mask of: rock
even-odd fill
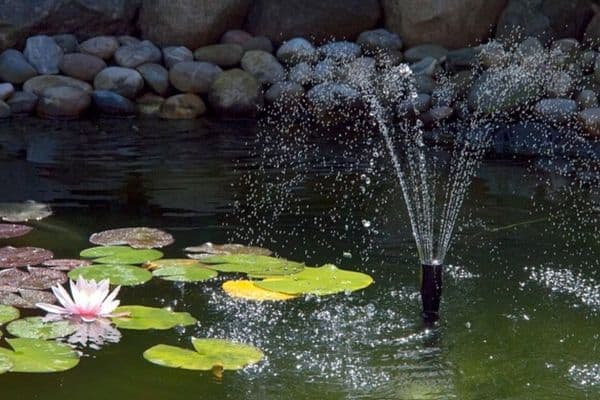
[[[554,37],[561,38],[579,38],[583,37],[586,25],[594,13],[592,9],[593,3],[589,0],[571,0],[567,1],[561,0],[543,0],[540,9],[543,14],[549,18],[551,31]]]
[[[304,88],[300,84],[293,82],[285,81],[274,83],[265,93],[264,98],[267,103],[287,103],[289,102],[294,103],[300,100],[304,95]]]
[[[10,107],[13,115],[18,115],[31,114],[35,109],[38,101],[38,97],[32,93],[21,91],[17,91],[8,99],[7,103]]]
[[[165,65],[167,69],[171,69],[176,63],[182,62],[193,61],[193,55],[192,51],[185,47],[181,46],[163,47],[163,56]]]
[[[414,80],[415,90],[420,93],[432,94],[435,88],[435,81],[430,76],[426,75],[415,75]]]
[[[2,100],[0,100],[0,119],[4,119],[10,117],[11,115],[11,109],[7,103],[6,103]]]
[[[358,111],[364,106],[359,92],[347,84],[341,83],[326,82],[315,86],[307,92],[307,98],[318,121],[324,125],[336,124],[355,119]]]
[[[137,45],[141,43],[141,40],[135,37],[127,35],[122,35],[117,37],[117,40],[120,45],[123,46]]]
[[[243,46],[244,43],[252,39],[254,37],[247,32],[243,30],[237,29],[233,29],[235,30],[230,30],[224,33],[220,40],[220,44],[237,44]]]
[[[310,42],[303,38],[294,38],[283,43],[276,53],[278,59],[285,64],[292,65],[302,62],[312,63],[316,61],[318,57],[318,54],[316,49]]]
[[[90,106],[91,100],[89,93],[77,87],[65,86],[54,86],[44,89],[39,99],[36,110],[38,115],[42,117],[54,119],[72,119],[76,118]]]
[[[446,106],[438,106],[440,107],[435,107],[424,113],[419,116],[419,118],[423,123],[425,127],[429,128],[445,120],[450,118],[454,113],[453,108]]]
[[[580,44],[576,39],[572,38],[565,38],[559,39],[553,42],[550,48],[551,50],[560,52],[566,55],[571,55],[579,50]]]
[[[411,48],[405,51],[404,58],[407,62],[412,63],[417,62],[427,57],[431,57],[441,62],[445,60],[448,53],[448,50],[445,48],[435,44],[423,44]]]
[[[29,63],[36,69],[39,74],[57,74],[59,70],[58,66],[63,55],[63,50],[51,37],[44,35],[38,35],[27,38],[24,54]]]
[[[403,43],[398,35],[385,29],[378,29],[362,32],[358,37],[357,42],[367,54],[375,54],[380,51],[385,50],[401,50]]]
[[[14,86],[10,83],[0,83],[0,100],[6,100],[12,96],[14,94],[15,90]]]
[[[252,38],[241,45],[245,51],[256,50],[260,50],[268,52],[273,54],[274,49],[272,41],[268,38],[264,36],[258,36]]]
[[[546,94],[551,97],[565,97],[569,95],[572,89],[573,85],[573,80],[567,72],[561,71],[556,72],[553,76],[548,82],[546,86]]]
[[[181,45],[194,49],[206,45],[216,43],[226,30],[240,28],[248,11],[249,0],[180,0],[176,1],[170,0],[143,0],[139,18],[139,26],[143,37],[161,46]]]
[[[573,117],[577,111],[577,105],[575,101],[567,98],[553,98],[551,99],[541,99],[534,107],[534,112],[541,117],[553,122],[562,123],[568,122]]]
[[[108,67],[97,74],[94,80],[94,88],[97,90],[107,90],[115,92],[127,98],[134,98],[144,85],[144,81],[139,72],[133,69],[121,67]]]
[[[64,54],[59,67],[62,73],[68,76],[85,81],[93,81],[94,77],[107,66],[103,59],[89,54],[79,53]]]
[[[497,73],[483,73],[473,84],[468,95],[468,102],[469,108],[486,114],[491,113],[505,112],[528,104],[539,99],[542,93],[542,89],[537,81],[531,78],[524,76],[514,76],[512,71],[505,71]]]
[[[491,41],[479,47],[479,51],[478,58],[480,62],[483,67],[488,68],[500,66],[510,61],[510,57],[509,53],[505,50],[503,45],[499,42],[495,41]]]
[[[522,60],[533,59],[535,60],[536,57],[539,57],[544,50],[544,46],[538,38],[532,37],[528,37],[518,44],[515,51],[516,55]]]
[[[209,89],[216,78],[222,71],[222,69],[214,64],[203,62],[182,62],[175,65],[169,72],[169,79],[172,85],[180,91],[182,92],[199,93],[208,93]]]
[[[116,51],[119,47],[119,44],[116,38],[111,36],[99,36],[87,40],[83,42],[79,45],[80,51],[84,53],[93,55],[103,59],[108,60],[113,57]]]
[[[507,7],[500,14],[496,28],[496,38],[506,43],[512,44],[521,38],[530,37],[535,37],[541,40],[545,43],[554,36],[550,24],[550,19],[542,13],[539,6],[541,1],[509,0]]]
[[[122,46],[118,48],[114,54],[115,62],[120,66],[129,68],[133,68],[146,63],[159,63],[162,59],[162,52],[151,42],[146,40],[137,44]]]
[[[25,82],[23,86],[23,91],[32,93],[39,97],[45,89],[58,86],[64,86],[73,87],[84,91],[91,94],[92,90],[91,85],[83,81],[70,77],[58,75],[41,75],[32,78]]]
[[[232,69],[219,74],[210,89],[208,96],[209,105],[219,114],[226,117],[251,117],[256,116],[263,103],[263,96],[261,90],[260,83],[251,75],[247,72],[240,69]]]
[[[137,107],[138,114],[148,117],[158,117],[160,113],[160,109],[165,100],[163,97],[153,94],[147,93],[142,96],[136,99]]]
[[[59,34],[51,36],[58,46],[60,46],[64,54],[74,53],[79,51],[79,44],[76,36],[72,34]]]
[[[289,80],[294,83],[301,85],[308,85],[312,82],[313,76],[313,67],[309,64],[305,62],[301,62],[303,63],[299,63],[291,68],[288,73]]]
[[[380,18],[381,12],[378,0],[348,0],[342,1],[302,0],[255,0],[252,4],[246,22],[246,28],[251,34],[265,36],[277,43],[299,36],[310,37],[319,42],[325,42],[333,38],[342,39],[355,39],[360,32],[373,28]]]
[[[439,64],[435,58],[428,56],[419,61],[415,63],[410,65],[410,69],[412,70],[413,74],[420,75],[427,75],[432,76],[436,70]]]
[[[404,57],[401,51],[395,50],[390,50],[386,51],[382,51],[378,52],[375,56],[376,61],[378,66],[384,68],[394,66],[396,66],[400,64],[404,61]]]
[[[223,67],[232,67],[238,65],[244,53],[243,48],[237,44],[218,44],[202,47],[194,51],[194,57],[197,61],[208,62]]]
[[[319,52],[323,57],[327,58],[336,62],[348,62],[356,58],[361,55],[362,49],[358,44],[346,41],[339,41],[335,42],[331,42],[323,45],[319,48]]]
[[[146,83],[149,87],[157,93],[161,95],[165,95],[169,88],[169,73],[162,65],[154,63],[146,63],[148,64],[143,64],[137,67],[138,73],[139,71]]]
[[[94,105],[101,113],[106,115],[126,117],[135,115],[137,111],[136,105],[130,100],[114,92],[105,90],[97,90],[92,93],[92,97]]]
[[[272,84],[284,79],[285,75],[284,68],[272,54],[259,50],[253,50],[245,53],[241,61],[241,65],[242,69],[251,74],[262,84]]]
[[[16,84],[20,84],[37,75],[37,72],[34,67],[29,64],[21,52],[13,49],[8,49],[0,54],[0,80]]]
[[[400,117],[413,117],[417,115],[425,112],[430,109],[432,104],[431,97],[429,94],[421,93],[412,99],[408,99],[403,101],[398,105],[397,112]]]
[[[391,31],[398,33],[404,42],[410,46],[426,43],[436,43],[448,48],[457,48],[469,46],[484,41],[489,37],[496,22],[506,3],[506,0],[489,0],[483,2],[479,0],[458,0],[450,1],[428,0],[382,0],[383,11],[385,18],[385,27]]]
[[[462,70],[472,68],[476,64],[477,56],[477,52],[472,48],[468,47],[449,51],[446,57],[446,61],[449,69],[456,71],[457,70]]]
[[[336,63],[329,59],[325,59],[315,65],[312,75],[312,80],[315,84],[334,81],[338,79],[341,75],[340,69]]]
[[[462,98],[466,96],[468,92],[472,85],[475,76],[472,70],[464,70],[460,71],[452,76],[449,81],[449,84],[453,89],[457,98]]]
[[[578,59],[578,64],[581,68],[582,72],[586,74],[593,73],[595,61],[598,56],[596,52],[592,50],[588,50],[581,53],[579,60]]]
[[[188,93],[186,94],[180,94],[167,98],[161,106],[159,116],[164,119],[194,119],[206,112],[206,107],[202,99],[198,95]]]
[[[598,106],[598,97],[594,91],[585,89],[581,91],[577,97],[576,101],[580,109],[597,108]]]
[[[583,126],[587,133],[592,136],[600,137],[600,108],[592,108],[581,111],[578,115],[578,119]]]

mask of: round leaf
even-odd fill
[[[6,224],[0,223],[0,239],[4,239],[22,236],[30,232],[32,229],[31,227],[23,225],[11,224]]]
[[[297,298],[297,296],[287,294],[263,289],[255,285],[253,281],[245,280],[237,280],[235,281],[227,281],[223,283],[222,287],[227,294],[232,297],[258,301],[283,301]]]
[[[219,245],[208,242],[201,245],[188,247],[183,250],[190,253],[199,253],[197,254],[190,255],[190,258],[201,258],[210,255],[219,255],[242,254],[249,254],[269,256],[272,255],[272,251],[268,249],[264,248],[231,243]]]
[[[52,215],[52,210],[47,204],[39,203],[32,201],[28,201],[21,203],[0,203],[0,218],[5,221],[10,222],[25,222],[31,220],[40,220],[51,215]]]
[[[9,290],[7,288],[41,290],[48,289],[59,284],[65,283],[67,280],[67,275],[63,272],[45,268],[37,268],[29,267],[26,272],[16,268],[8,269],[0,271],[0,287]]]
[[[163,345],[157,345],[145,351],[143,355],[145,359],[152,363],[166,367],[193,370],[211,370],[215,367],[220,367],[226,370],[237,370],[258,362],[263,359],[264,355],[260,350],[252,346],[219,339],[200,339],[192,338],[192,342],[196,351],[188,350],[173,346]]]
[[[164,247],[174,242],[174,238],[168,233],[158,229],[143,227],[135,227],[131,228],[125,228],[109,230],[92,234],[89,241],[94,244],[107,246],[122,245],[128,245],[134,248],[143,248],[143,249]]]
[[[11,372],[29,372],[36,373],[59,372],[68,370],[76,366],[79,362],[79,355],[67,345],[51,341],[47,341],[36,339],[16,338],[6,340],[14,351],[9,350],[4,348],[0,348],[0,359],[7,357],[12,365],[10,369]]]
[[[53,253],[50,251],[45,249],[33,247],[17,247],[8,246],[0,248],[0,268],[9,268],[22,267],[40,264],[47,260],[53,258]]]
[[[37,308],[35,304],[42,302],[51,304],[56,302],[55,296],[51,293],[46,291],[22,289],[14,289],[14,291],[7,291],[0,287],[0,304],[12,306],[20,308],[28,308],[33,309]]]
[[[30,317],[11,322],[6,328],[9,333],[14,336],[24,338],[48,340],[68,336],[74,333],[78,329],[66,320],[62,320],[45,322],[43,317]]]
[[[131,286],[139,285],[148,281],[152,278],[152,274],[146,270],[142,268],[130,265],[118,265],[103,264],[99,265],[94,265],[77,268],[69,272],[68,276],[72,279],[75,280],[82,277],[88,280],[93,279],[97,281],[108,279],[112,285]]]
[[[207,280],[215,277],[219,274],[213,270],[212,270],[202,266],[199,262],[188,259],[163,259],[149,263],[146,267],[152,270],[153,276],[172,281],[191,282],[198,282]]]
[[[303,264],[280,258],[265,256],[240,254],[242,255],[227,255],[211,256],[203,258],[202,262],[208,265],[209,268],[224,272],[236,272],[249,274],[255,276],[263,276],[286,275],[297,273],[303,270],[304,266]]]
[[[0,354],[0,374],[7,372],[11,369],[13,365],[9,358],[7,356]],[[1,336],[1,331],[0,333],[0,338]]]
[[[20,314],[19,310],[15,308],[10,306],[0,305],[0,325],[9,322],[18,318]]]
[[[186,312],[175,312],[165,308],[158,308],[133,305],[135,306],[126,306],[118,307],[115,311],[116,314],[125,313],[129,315],[125,317],[116,317],[112,320],[118,328],[126,329],[141,330],[154,329],[163,330],[170,329],[176,326],[187,326],[196,323],[196,319]]]
[[[52,259],[44,262],[42,265],[56,270],[65,271],[69,271],[76,268],[84,266],[88,266],[92,264],[92,262],[88,260],[72,259]]]
[[[157,250],[149,249],[135,249],[125,246],[111,246],[101,247],[103,246],[86,249],[81,252],[80,256],[84,258],[93,258],[95,263],[108,264],[141,264],[159,259],[163,257],[163,253]]]
[[[300,273],[283,277],[270,278],[254,283],[259,287],[268,290],[295,295],[306,294],[325,295],[348,291],[354,291],[362,289],[370,285],[374,281],[370,276],[362,273],[339,269],[335,266],[330,264],[317,268],[313,268],[307,267]]]

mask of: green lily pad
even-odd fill
[[[99,247],[95,247],[84,250],[79,255],[84,258],[93,258],[95,263],[106,264],[141,264],[159,259],[163,257],[163,253],[157,250],[149,249],[135,249],[125,246],[101,246]]]
[[[19,318],[20,313],[18,309],[11,306],[1,305],[0,303],[0,325],[1,325],[16,319]]]
[[[173,243],[174,239],[171,234],[155,228],[141,227],[133,227],[131,228],[124,228],[108,230],[91,235],[90,242],[94,244],[107,246],[122,245],[128,245],[134,248],[142,249],[157,248],[163,247]]]
[[[93,279],[97,281],[108,279],[112,285],[131,286],[139,285],[148,281],[152,278],[152,274],[143,268],[131,265],[119,265],[101,264],[99,265],[94,265],[77,268],[69,272],[68,275],[71,279],[75,280],[82,277],[88,280]]]
[[[258,277],[263,276],[267,276],[286,275],[298,273],[304,269],[304,264],[287,260],[282,258],[278,258],[266,256],[249,254],[233,254],[229,255],[219,255],[206,257],[202,259],[202,263],[207,264],[208,268],[214,269],[218,271],[227,272],[235,272],[244,273]]]
[[[269,256],[272,255],[272,251],[268,249],[254,246],[247,246],[240,244],[231,243],[223,244],[215,244],[208,242],[197,246],[193,246],[185,248],[184,251],[191,253],[198,253],[187,255],[191,258],[195,258],[200,259],[212,255],[249,254]]]
[[[13,365],[9,358],[8,357],[1,354],[0,355],[0,374],[7,372],[11,369]],[[1,336],[1,331],[0,333],[0,338]]]
[[[125,313],[129,315],[125,317],[116,317],[112,319],[116,326],[123,329],[142,330],[154,329],[161,330],[170,329],[177,326],[186,326],[194,324],[198,321],[187,312],[175,312],[165,308],[158,308],[133,305],[135,306],[126,306],[118,307],[114,313],[117,314]]]
[[[66,320],[49,321],[45,322],[43,317],[29,317],[14,321],[7,325],[6,329],[11,335],[22,338],[49,340],[68,336],[76,332],[77,328]]]
[[[215,277],[219,274],[211,269],[204,267],[199,262],[189,259],[161,259],[147,264],[147,268],[151,270],[153,275],[162,279],[171,281],[190,282],[201,282]]]
[[[37,339],[19,338],[5,339],[14,351],[0,347],[0,360],[7,357],[12,365],[9,371],[14,372],[27,372],[38,373],[59,372],[68,370],[76,366],[79,362],[79,355],[67,345],[51,341],[46,341]]]
[[[339,269],[334,265],[328,264],[318,268],[313,268],[307,267],[301,272],[297,274],[279,277],[268,278],[262,281],[255,282],[255,285],[263,289],[295,295],[302,294],[328,295],[348,291],[356,291],[364,288],[372,284],[373,280],[369,275],[357,272]]]
[[[161,366],[191,370],[211,370],[216,367],[220,367],[226,370],[237,370],[258,362],[262,360],[264,355],[260,350],[250,345],[242,344],[220,339],[202,339],[192,338],[192,343],[195,349],[195,351],[167,345],[161,344],[151,347],[143,353],[144,358],[150,362]]]

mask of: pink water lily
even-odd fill
[[[97,283],[94,279],[89,281],[80,276],[76,282],[70,281],[71,296],[63,286],[59,285],[52,288],[54,294],[63,307],[45,303],[38,303],[36,306],[50,313],[55,314],[79,317],[85,322],[92,322],[101,317],[111,317],[115,316],[113,313],[120,303],[116,298],[120,289],[120,286],[116,288],[109,294],[109,280],[105,279]]]

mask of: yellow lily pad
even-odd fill
[[[283,301],[297,298],[297,296],[279,292],[263,289],[255,285],[253,281],[247,280],[237,280],[224,282],[222,286],[224,291],[231,297],[259,301]]]

